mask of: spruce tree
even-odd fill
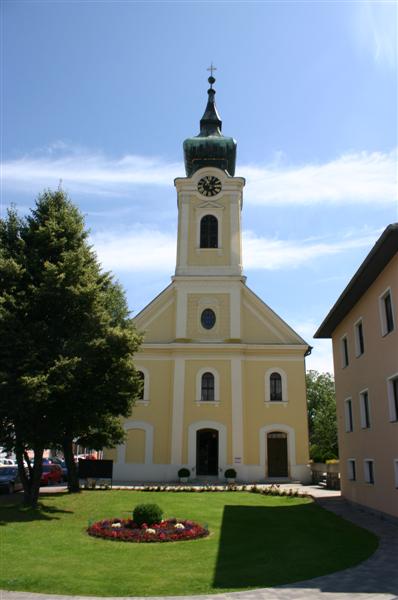
[[[0,426],[8,446],[15,449],[25,492],[25,502],[33,506],[37,504],[43,452],[45,447],[62,446],[67,464],[70,491],[78,491],[78,483],[72,448],[73,440],[90,439],[112,446],[122,440],[123,433],[117,417],[129,415],[141,385],[132,361],[141,341],[130,319],[123,292],[109,273],[102,272],[95,254],[90,246],[82,215],[61,189],[54,192],[46,191],[39,196],[32,214],[20,220],[13,209],[0,225],[0,273],[1,283],[0,334],[8,340],[2,350],[1,385],[5,393],[0,410]],[[23,463],[28,447],[34,451],[34,461],[26,475]]]

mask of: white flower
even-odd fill
[[[182,530],[186,528],[185,527],[182,523],[176,523],[174,526],[174,528]]]
[[[151,528],[147,528],[146,531],[146,533],[151,534],[155,534],[156,532],[155,530]]]
[[[113,523],[112,526],[112,528],[120,528],[122,526],[121,523]]]

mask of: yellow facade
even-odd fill
[[[305,356],[309,346],[298,335],[247,287],[242,272],[241,249],[241,219],[243,180],[214,167],[203,167],[189,177],[176,179],[179,213],[176,273],[170,285],[135,318],[136,328],[145,334],[144,342],[136,358],[136,368],[142,371],[145,381],[143,398],[135,406],[130,417],[123,421],[128,440],[115,451],[105,451],[105,456],[115,458],[114,479],[121,481],[176,481],[180,467],[190,468],[191,479],[224,480],[225,469],[233,467],[241,481],[309,481],[305,375]],[[198,190],[198,182],[205,176],[216,177],[222,190],[211,198],[204,198]],[[202,233],[203,219],[210,215],[217,234],[216,247],[203,247]],[[204,313],[210,315],[210,323],[204,320]]]

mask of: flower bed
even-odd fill
[[[152,525],[149,527],[145,524],[138,526],[132,519],[111,519],[96,522],[88,527],[87,531],[89,535],[96,537],[118,541],[141,543],[172,542],[177,541],[190,540],[205,537],[209,534],[208,530],[195,522],[187,520],[168,519]]]

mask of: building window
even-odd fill
[[[348,340],[346,336],[344,336],[341,340],[341,347],[342,367],[344,368],[348,366],[349,364],[348,344]]]
[[[364,471],[365,481],[370,484],[374,484],[375,482],[374,467],[374,460],[370,459],[366,459],[365,461],[364,459]]]
[[[369,399],[369,395],[367,390],[365,390],[359,394],[360,402],[360,409],[361,427],[364,429],[370,428],[370,416]]]
[[[215,397],[215,383],[214,376],[211,372],[207,372],[202,375],[201,384],[201,401],[214,401]]]
[[[209,330],[213,328],[215,324],[216,320],[216,316],[213,310],[208,308],[201,313],[201,324],[203,328]]]
[[[398,373],[387,380],[387,389],[389,406],[390,420],[392,422],[398,422]]]
[[[353,420],[352,405],[352,401],[351,399],[347,399],[346,401],[345,399],[345,420],[346,432],[352,432],[353,430]]]
[[[137,395],[136,400],[137,404],[141,404],[143,405],[149,403],[149,375],[148,370],[144,367],[139,366],[137,369],[137,376],[139,379],[141,385],[139,393]]]
[[[200,248],[218,248],[218,221],[216,217],[212,215],[206,215],[201,219],[200,226]]]
[[[387,290],[380,298],[380,310],[381,322],[382,334],[383,336],[388,334],[394,330],[394,315],[391,291]]]
[[[355,337],[356,355],[357,357],[361,356],[364,352],[364,343],[363,326],[362,319],[355,324]]]
[[[347,472],[348,480],[352,481],[356,481],[356,463],[355,459],[348,459],[347,464]]]
[[[137,374],[141,385],[139,393],[137,398],[139,399],[137,400],[144,400],[144,394],[145,380],[145,376],[143,372],[139,370],[138,369]]]
[[[282,379],[280,374],[274,371],[270,376],[270,401],[277,402],[281,402],[283,398],[282,397]]]

